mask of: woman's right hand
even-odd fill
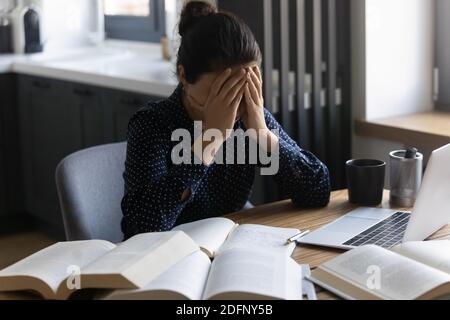
[[[227,69],[215,80],[212,86],[204,108],[204,112],[205,130],[212,129],[218,129],[222,134],[225,140],[229,138],[230,132],[234,127],[239,106],[243,98],[245,87],[247,81],[245,69],[241,69],[232,76],[231,75],[231,69]]]

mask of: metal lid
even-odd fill
[[[408,162],[420,160],[423,160],[423,154],[419,152],[417,152],[415,158],[405,158],[405,157],[407,150],[396,150],[389,153],[391,159]]]

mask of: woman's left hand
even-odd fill
[[[262,79],[260,71],[258,66],[246,68],[247,76],[247,82],[246,86],[244,90],[244,94],[245,110],[242,119],[247,129],[253,129],[257,131],[267,129],[264,114],[264,103],[262,89]]]
[[[264,146],[270,152],[274,143],[278,143],[278,137],[268,129],[265,119],[264,108],[264,104],[261,73],[258,66],[257,66],[247,68],[247,83],[244,92],[245,112],[242,116],[242,119],[247,130],[250,129],[254,129],[257,134],[256,140],[260,143],[260,139],[263,135],[268,144]]]

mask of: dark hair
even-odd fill
[[[195,83],[201,75],[208,72],[224,70],[226,68],[248,63],[255,61],[259,63],[261,60],[261,51],[252,32],[246,24],[239,18],[230,13],[218,11],[216,7],[206,2],[200,1],[190,1],[185,6],[181,14],[181,18],[179,24],[179,33],[181,37],[181,42],[178,54],[177,67],[181,65],[184,67],[186,80],[190,83]]]

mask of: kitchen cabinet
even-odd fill
[[[6,188],[5,167],[4,158],[5,154],[3,150],[5,148],[3,147],[4,141],[4,136],[2,131],[0,134],[0,148],[2,149],[0,152],[0,216],[6,215],[7,213],[7,205]],[[0,113],[0,125],[1,129],[3,129],[4,123],[3,115],[4,114]],[[3,101],[1,101],[2,109],[3,107]]]
[[[27,211],[54,227],[61,228],[62,224],[57,195],[54,176],[57,164],[67,155],[82,148],[81,123],[81,109],[75,104],[70,102],[70,88],[68,83],[54,80],[23,76],[19,80],[19,106],[21,125],[22,148]]]
[[[24,75],[20,75],[18,81],[18,97],[22,153],[22,160],[27,211],[46,223],[51,227],[62,230],[62,222],[54,176],[57,165],[63,158],[76,151],[98,145],[126,140],[126,133],[129,120],[135,112],[145,105],[147,101],[157,98],[144,95],[69,82]]]
[[[21,213],[23,210],[21,198],[23,193],[22,190],[22,184],[20,162],[20,153],[18,129],[18,115],[16,105],[16,76],[13,74],[0,74],[0,216],[10,216],[17,213]]]
[[[70,89],[70,98],[68,102],[72,105],[72,108],[78,109],[80,113],[80,126],[81,142],[82,148],[86,148],[103,144],[105,141],[105,131],[103,110],[101,101],[102,97],[101,90],[86,85],[78,84],[73,84]]]
[[[5,146],[6,140],[6,130],[5,126],[7,122],[6,117],[6,113],[5,109],[9,107],[9,100],[6,88],[7,84],[7,80],[4,75],[0,75],[0,215],[6,215],[7,211],[7,199],[6,192],[7,188],[6,183],[6,163],[5,165],[6,150]]]
[[[103,101],[105,113],[106,138],[112,142],[118,142],[125,141],[127,137],[127,131],[129,120],[139,109],[146,106],[147,102],[158,99],[159,98],[133,93],[106,89],[103,93]]]

